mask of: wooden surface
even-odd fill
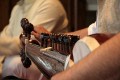
[[[18,0],[0,0],[0,32],[4,27],[4,26],[8,24],[11,11],[13,7],[16,3]]]

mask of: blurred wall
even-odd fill
[[[13,7],[16,3],[18,0],[0,0],[0,32],[4,27],[4,26],[8,24],[8,22],[10,15],[11,11]]]
[[[70,31],[74,31],[77,30],[82,29],[89,26],[91,23],[95,22],[96,18],[97,3],[97,0],[60,0],[63,4],[67,12],[69,21],[69,27]]]
[[[86,5],[86,0],[60,0],[63,4],[67,12],[69,21],[69,27],[70,31],[73,31],[84,28],[85,26],[86,28],[86,7],[87,3]]]

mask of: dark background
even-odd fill
[[[96,20],[96,10],[92,10],[91,12],[91,10],[87,10],[87,7],[88,5],[86,0],[60,0],[64,7],[67,13],[67,14],[69,21],[69,30],[72,31],[73,31],[87,27]],[[7,25],[9,20],[11,11],[13,7],[16,3],[16,2],[20,0],[0,0],[0,31],[5,27],[3,26]]]

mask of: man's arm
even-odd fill
[[[37,27],[35,27],[33,32],[32,30],[32,34],[37,38],[39,38],[40,34],[43,33],[51,33],[44,28],[45,27],[39,26]],[[72,35],[79,35],[80,37],[81,38],[82,38],[88,35],[88,28],[86,28],[84,29],[72,32],[65,33],[63,34]]]
[[[70,35],[79,35],[80,37],[81,38],[82,38],[88,35],[88,28],[86,28],[72,32],[65,33],[65,34]]]
[[[97,22],[93,23],[87,28],[82,29],[72,32],[68,32],[63,34],[72,35],[79,35],[80,37],[81,38],[82,38],[88,35],[93,34],[97,32],[97,28],[96,23]],[[32,32],[33,35],[35,35],[35,37],[38,37],[40,33],[45,32],[46,33],[50,33],[50,31],[49,31],[43,27],[41,26],[37,26],[36,28],[35,26],[35,31]]]
[[[65,71],[54,76],[53,76],[51,80],[109,80],[107,79],[111,80],[114,80],[115,77],[115,80],[119,80],[120,78],[119,79],[120,71],[120,41],[119,43],[120,39],[120,32],[119,34],[112,38],[102,45],[95,50],[89,55],[81,61],[80,62],[76,64],[72,67]]]

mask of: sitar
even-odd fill
[[[25,68],[26,66],[26,68],[30,67],[31,63],[32,60],[34,63],[38,68],[44,75],[47,79],[49,79],[54,75],[57,73],[58,73],[65,70],[68,67],[69,61],[71,57],[72,53],[72,49],[75,43],[79,40],[79,36],[68,35],[60,34],[56,34],[52,33],[52,34],[45,33],[41,33],[40,35],[40,39],[38,40],[36,40],[30,41],[31,37],[31,31],[33,31],[33,29],[34,29],[32,24],[30,23],[29,22],[26,18],[25,18],[21,20],[21,25],[23,29],[23,33],[20,37],[21,41],[25,42],[24,43],[23,45],[24,45],[23,49],[21,51],[22,55],[21,53],[22,62]],[[31,28],[29,30],[29,27],[33,27]]]
[[[52,33],[52,34],[45,33],[41,33],[41,36],[39,40],[30,42],[28,40],[25,44],[25,48],[22,52],[24,56],[20,56],[23,58],[23,65],[29,64],[30,66],[30,61],[33,61],[38,68],[44,75],[48,79],[49,79],[54,75],[60,72],[65,70],[68,66],[70,58],[76,63],[82,59],[106,41],[115,35],[116,34],[102,34],[100,33],[89,35],[81,39],[79,38],[81,37],[71,35],[57,34]],[[23,32],[22,37],[25,41],[25,39],[29,40],[30,38],[30,31],[34,30],[32,29],[34,28],[26,29],[32,26],[31,25],[26,18],[21,21],[22,22]],[[69,57],[72,55],[73,55],[73,58]],[[73,49],[73,53],[72,51]]]

